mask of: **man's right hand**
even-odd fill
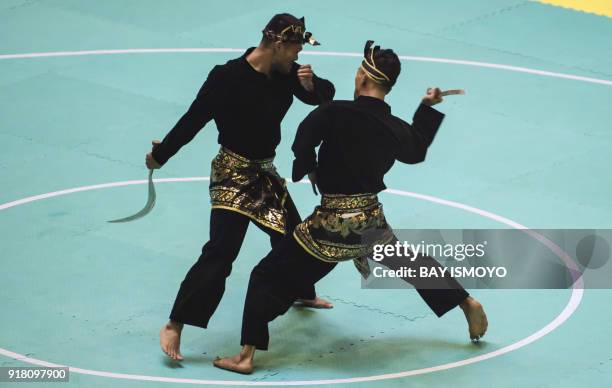
[[[150,169],[157,169],[161,168],[161,165],[156,161],[152,155],[152,153],[147,153],[145,159],[145,163],[147,168]],[[152,143],[152,150],[153,150],[160,144],[160,140],[153,140]]]

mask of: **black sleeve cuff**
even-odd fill
[[[445,116],[444,114],[438,111],[432,107],[421,103],[417,109],[413,117],[413,123],[418,123],[421,127],[434,130],[435,132],[439,128]]]
[[[161,166],[162,166],[169,160],[170,156],[168,156],[164,155],[163,150],[160,143],[160,145],[156,146],[152,152],[151,153],[156,162]]]
[[[308,174],[313,171],[315,171],[317,166],[316,161],[308,162],[300,159],[296,159],[293,161],[292,176],[292,181],[297,182],[301,180]]]
[[[333,100],[333,98],[335,95],[335,88],[332,82],[325,79],[319,77],[315,74],[313,74],[313,78],[314,92],[317,97],[319,104]]]

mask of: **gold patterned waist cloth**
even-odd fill
[[[371,256],[375,245],[388,243],[394,238],[393,233],[385,218],[382,206],[375,194],[366,193],[353,195],[327,194],[322,195],[321,205],[316,207],[314,211],[308,218],[298,225],[294,231],[294,237],[301,246],[310,254],[318,259],[328,262],[338,262],[352,260],[359,271],[366,279],[369,274],[369,266],[366,258]]]
[[[209,190],[213,209],[224,209],[238,212],[245,215],[265,227],[284,233],[286,228],[286,213],[284,205],[288,195],[285,180],[278,173],[273,163],[273,158],[253,160],[237,154],[223,146],[213,160],[211,166],[211,178]]]

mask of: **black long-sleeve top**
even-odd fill
[[[412,125],[392,115],[390,107],[382,100],[372,97],[360,96],[354,101],[335,101],[322,105],[310,113],[299,126],[292,148],[295,156],[292,177],[293,181],[299,181],[308,173],[316,171],[318,186],[322,193],[337,194],[378,193],[386,188],[383,179],[384,175],[392,166],[396,160],[404,163],[413,164],[423,161],[427,151],[445,115],[422,103],[415,112]],[[318,159],[314,148],[320,145]]]
[[[219,133],[218,143],[236,153],[250,159],[263,159],[275,156],[275,150],[281,139],[280,124],[293,101],[293,95],[308,105],[318,105],[334,98],[335,91],[333,83],[313,75],[314,89],[312,93],[305,90],[301,85],[297,77],[298,63],[293,63],[290,74],[273,73],[271,77],[257,71],[245,59],[255,48],[250,48],[240,57],[214,67],[188,110],[153,151],[153,157],[159,164],[163,165],[186,144],[191,141],[204,125],[214,118]]]

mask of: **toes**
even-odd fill
[[[242,374],[252,374],[252,367],[242,366],[237,363],[231,358],[218,358],[213,361],[213,365],[218,368]]]
[[[227,359],[223,358],[217,357],[213,362],[214,366],[219,367],[217,368],[227,369],[226,360]]]
[[[307,299],[300,299],[296,300],[296,303],[305,307],[317,309],[329,309],[334,308],[332,304],[326,300],[318,298],[316,298],[311,300]]]
[[[333,304],[329,301],[321,298],[317,298],[317,302],[319,302],[319,306],[320,305],[324,308],[333,308]]]

